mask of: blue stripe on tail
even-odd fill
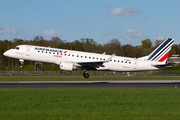
[[[162,52],[163,52],[169,47],[173,44],[174,39],[170,38],[167,39],[166,41],[163,42],[156,50],[151,54],[147,60],[151,60],[152,59],[152,61],[155,60],[156,58],[159,57],[159,55],[161,55]],[[161,51],[158,55],[157,54],[159,51]],[[168,46],[165,45],[169,44]],[[165,46],[166,46],[166,47]],[[164,47],[165,47],[165,48]],[[163,49],[163,50],[162,49]],[[161,50],[162,50],[162,51]],[[154,57],[154,58],[153,57]],[[153,59],[152,58],[153,58]]]

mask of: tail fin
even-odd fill
[[[160,45],[148,56],[147,60],[152,61],[158,62],[158,64],[165,64],[168,56],[171,49],[172,44],[173,46],[174,39],[170,38],[167,39]]]

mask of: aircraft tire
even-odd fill
[[[83,75],[85,78],[89,78],[89,74],[88,73],[84,73]]]

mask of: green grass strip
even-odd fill
[[[120,120],[122,119],[129,120],[178,120],[180,117],[180,89],[129,89],[131,88],[125,89],[120,88],[112,89],[106,89],[100,88],[102,89],[0,89],[0,116],[1,120],[25,120],[29,119],[34,120],[51,120],[49,119],[57,120],[61,119],[68,120],[70,119],[75,120],[104,120],[102,119]]]

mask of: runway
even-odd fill
[[[5,82],[0,82],[0,88],[176,88],[180,87],[180,80],[145,80],[135,81],[131,80],[133,81],[23,81]]]

